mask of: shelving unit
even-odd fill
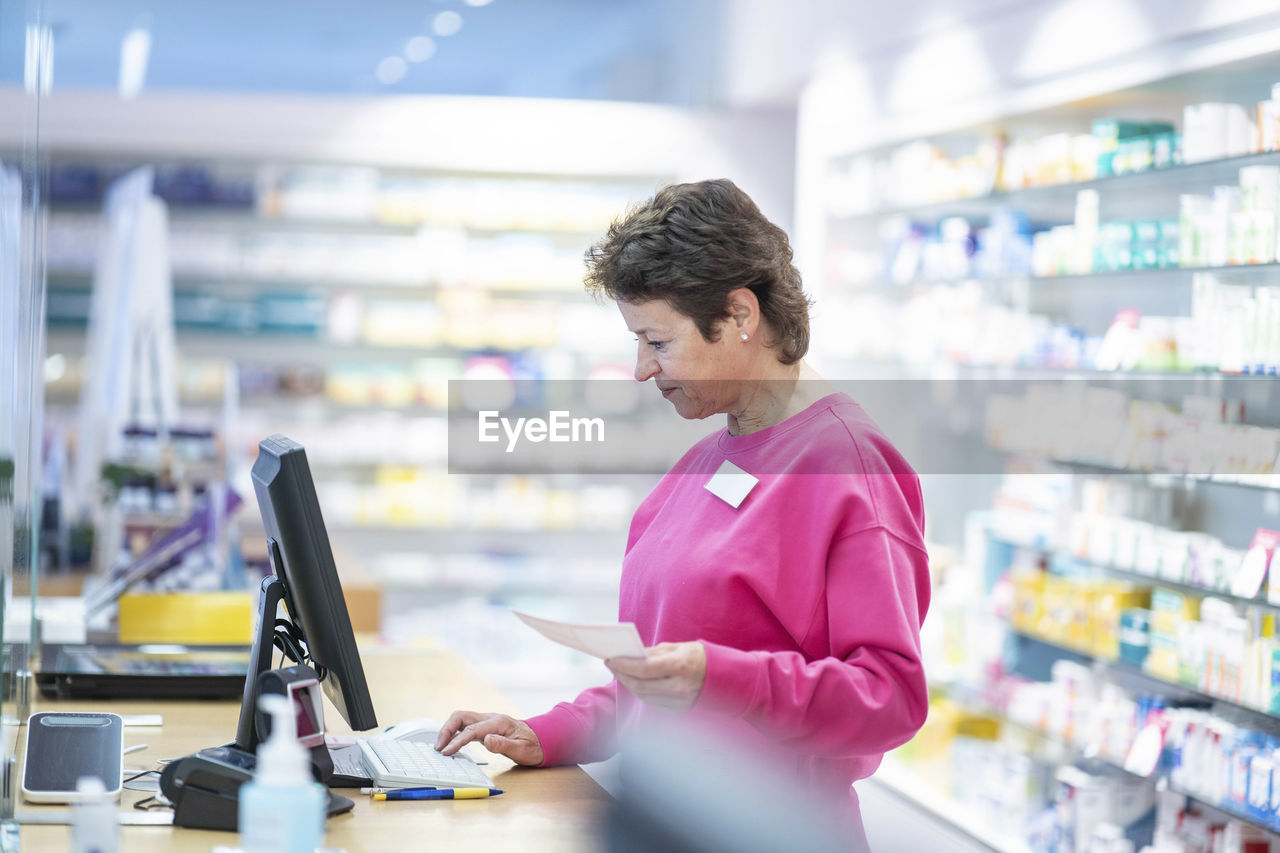
[[[860,85],[873,85],[864,67],[838,67],[812,85],[800,117],[797,257],[816,302],[813,336],[819,371],[829,378],[933,382],[935,407],[895,423],[925,456],[937,446],[954,447],[988,474],[987,478],[918,466],[933,532],[961,527],[949,514],[989,507],[1000,470],[1107,477],[1173,485],[1194,498],[1202,530],[1241,549],[1254,526],[1275,527],[1276,473],[1242,476],[1226,465],[1189,473],[1140,467],[1128,468],[1060,458],[1077,450],[1077,443],[1059,442],[1064,454],[1032,452],[1049,441],[996,448],[987,444],[981,392],[965,384],[1009,381],[1013,396],[1039,381],[1051,386],[1124,384],[1126,399],[1181,403],[1189,395],[1249,400],[1246,424],[1275,428],[1274,411],[1257,400],[1269,400],[1274,375],[1243,375],[1189,361],[1140,361],[1137,370],[1096,369],[1092,353],[1125,308],[1163,318],[1191,316],[1194,295],[1215,280],[1222,289],[1270,287],[1279,263],[1191,265],[1163,253],[1134,269],[1110,270],[1110,258],[1090,253],[1091,268],[1045,264],[1031,255],[1033,233],[1074,222],[1081,192],[1098,193],[1097,220],[1179,220],[1181,193],[1207,194],[1216,184],[1236,185],[1241,168],[1280,165],[1280,152],[1253,153],[1094,178],[998,190],[994,164],[986,187],[971,183],[967,197],[928,198],[950,184],[919,180],[919,204],[895,203],[890,169],[872,165],[909,142],[931,142],[952,168],[967,154],[966,169],[1001,149],[997,136],[1032,138],[1057,133],[1087,134],[1097,117],[1180,123],[1183,105],[1208,101],[1248,102],[1267,99],[1274,79],[1275,47],[1224,39],[1219,54],[1140,68],[1117,62],[1118,74],[1064,71],[1052,84],[1025,86],[996,78],[969,104],[934,104],[918,113],[897,112],[891,98],[861,97]],[[1141,669],[1019,639],[1098,669],[1132,690],[1202,698],[1225,716],[1280,733],[1280,717],[1154,678]],[[1027,253],[954,254],[940,223],[952,216],[967,219],[968,237],[978,245],[994,219],[1013,209],[1027,238]],[[1009,849],[1009,838],[993,842],[952,802],[914,795],[921,785],[887,766],[888,786],[992,849]],[[952,667],[954,647],[980,629],[961,619],[960,603],[936,595],[929,619],[943,621],[939,661]],[[1115,567],[1079,563],[1111,578],[1277,611],[1264,600],[1240,598]],[[1193,796],[1196,802],[1274,833],[1270,826]],[[904,245],[916,239],[899,257],[887,248]],[[930,266],[922,258],[929,249],[938,250]],[[1051,554],[1052,542],[1032,545]]]
[[[853,288],[853,292],[859,295],[895,295],[906,298],[922,288],[938,286],[953,286],[969,282],[984,284],[1023,282],[1035,287],[1044,288],[1060,285],[1066,287],[1077,285],[1103,286],[1120,283],[1150,286],[1171,286],[1188,284],[1193,274],[1205,273],[1229,277],[1234,281],[1264,280],[1273,276],[1280,267],[1279,263],[1261,263],[1219,266],[1165,266],[1123,271],[1105,271],[1042,276],[1010,273],[992,277],[972,276],[948,279],[914,281],[907,284],[896,284],[882,281]],[[1173,373],[1187,374],[1187,370]]]
[[[493,655],[493,640],[464,623],[484,601],[481,620],[491,624],[513,599],[576,621],[606,621],[616,616],[616,590],[629,513],[657,478],[556,475],[541,484],[554,499],[538,514],[516,500],[509,507],[493,477],[446,474],[444,384],[477,358],[548,378],[583,379],[594,367],[629,366],[635,349],[613,307],[596,303],[581,289],[582,253],[626,207],[667,182],[731,174],[784,225],[791,214],[791,177],[776,167],[790,156],[790,140],[772,116],[711,115],[643,105],[558,103],[458,98],[310,99],[155,94],[124,104],[111,93],[64,92],[42,111],[41,138],[53,170],[70,162],[93,165],[107,174],[148,162],[171,177],[191,165],[232,183],[231,204],[197,205],[175,196],[169,205],[179,358],[183,414],[228,420],[227,453],[241,478],[235,489],[251,496],[245,473],[258,438],[281,431],[305,444],[344,578],[385,588],[385,614],[398,641],[406,628],[433,633],[477,661]],[[74,408],[92,273],[96,201],[53,199],[50,224],[49,304],[65,308],[67,322],[49,328],[48,352],[68,374],[50,398],[55,424]],[[315,322],[304,331],[274,329],[259,316],[263,298],[305,300]],[[183,324],[183,309],[208,295],[221,300],[224,323]],[[413,482],[396,496],[430,512],[390,511],[379,498],[406,477]],[[202,365],[232,364],[241,389],[203,380]],[[610,488],[608,499],[566,510],[563,496]],[[250,511],[239,521],[246,549],[259,549],[261,535]],[[371,308],[400,323],[388,333],[370,334]],[[437,333],[423,334],[426,313],[444,308]],[[473,501],[480,518],[458,517]],[[16,144],[0,131],[0,149]],[[320,176],[309,187],[297,175]],[[539,686],[555,689],[554,673]]]
[[[974,712],[999,719],[1002,723],[1024,730],[1051,743],[1055,749],[1065,752],[1073,762],[1104,765],[1112,769],[1121,771],[1136,779],[1147,779],[1128,770],[1122,762],[1086,753],[1073,744],[1066,742],[1040,727],[1011,717],[1004,711],[975,698],[976,690],[968,685],[933,685],[960,705]],[[1150,781],[1161,790],[1167,790],[1185,798],[1200,806],[1233,818],[1267,832],[1275,832],[1275,828],[1251,815],[1234,808],[1231,803],[1215,802],[1196,793],[1183,790],[1170,784],[1167,778],[1158,776]]]
[[[1249,598],[1234,595],[1228,590],[1218,590],[1163,578],[1158,575],[1148,575],[1126,568],[1098,563],[1082,558],[1045,543],[1028,543],[1001,539],[1006,545],[1040,551],[1050,556],[1061,554],[1073,562],[1087,569],[1096,570],[1109,576],[1143,585],[1158,586],[1201,597],[1212,597],[1222,599],[1237,604],[1280,611],[1280,604],[1271,602],[1262,596]]]
[[[1003,205],[1028,205],[1045,204],[1060,214],[1064,211],[1069,215],[1077,192],[1084,190],[1113,190],[1135,193],[1156,191],[1164,193],[1234,180],[1239,169],[1253,165],[1268,165],[1280,162],[1280,152],[1263,152],[1119,174],[1087,180],[1047,184],[991,193],[975,197],[947,199],[911,206],[890,207],[832,218],[834,223],[871,223],[884,218],[898,216],[932,219],[954,216],[977,216],[987,214],[995,207]]]
[[[1022,631],[1012,630],[1011,635],[1025,642],[1033,642],[1055,651],[1104,668],[1118,678],[1138,682],[1155,691],[1202,699],[1227,710],[1227,714],[1256,729],[1268,733],[1280,732],[1280,717],[1177,681],[1168,680],[1155,676],[1143,669],[1120,661],[1096,657],[1091,651]]]

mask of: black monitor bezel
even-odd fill
[[[376,728],[377,720],[304,447],[279,433],[262,440],[251,474],[269,547],[278,556],[273,561],[290,618],[304,638],[309,660],[303,661],[323,672],[321,687],[354,732]],[[246,684],[246,697],[257,693]],[[251,665],[249,680],[258,677]],[[262,616],[274,620],[274,612]],[[261,652],[270,655],[270,647]]]

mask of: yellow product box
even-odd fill
[[[1125,609],[1138,608],[1146,609],[1150,602],[1150,588],[1115,580],[1106,580],[1098,586],[1094,603],[1092,654],[1110,660],[1118,660],[1120,651],[1119,644],[1121,614]]]
[[[1075,584],[1060,576],[1048,575],[1045,579],[1041,622],[1034,634],[1052,642],[1067,643],[1074,611],[1073,597],[1075,592]]]
[[[119,600],[119,641],[124,644],[169,643],[200,645],[224,645],[247,644],[251,643],[256,597],[247,591],[183,592],[124,594]]]
[[[1036,633],[1040,628],[1044,615],[1043,603],[1046,575],[1043,571],[1025,569],[1015,571],[1012,576],[1013,598],[1010,621],[1015,630],[1027,633]]]
[[[1068,602],[1068,618],[1063,640],[1067,646],[1085,652],[1091,648],[1094,632],[1094,606],[1096,589],[1093,583],[1088,581],[1073,581],[1069,583]]]

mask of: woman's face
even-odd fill
[[[727,320],[722,323],[718,340],[711,342],[705,340],[690,317],[677,311],[663,300],[653,300],[641,303],[616,302],[628,328],[636,335],[638,349],[635,377],[640,383],[653,378],[661,394],[673,404],[678,414],[687,419],[700,419],[719,413],[732,411],[741,395],[742,380],[746,378],[750,359],[748,348],[737,334],[732,334]]]

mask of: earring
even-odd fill
[[[745,342],[749,340],[749,336],[748,333],[744,332],[740,335],[742,341]]]

